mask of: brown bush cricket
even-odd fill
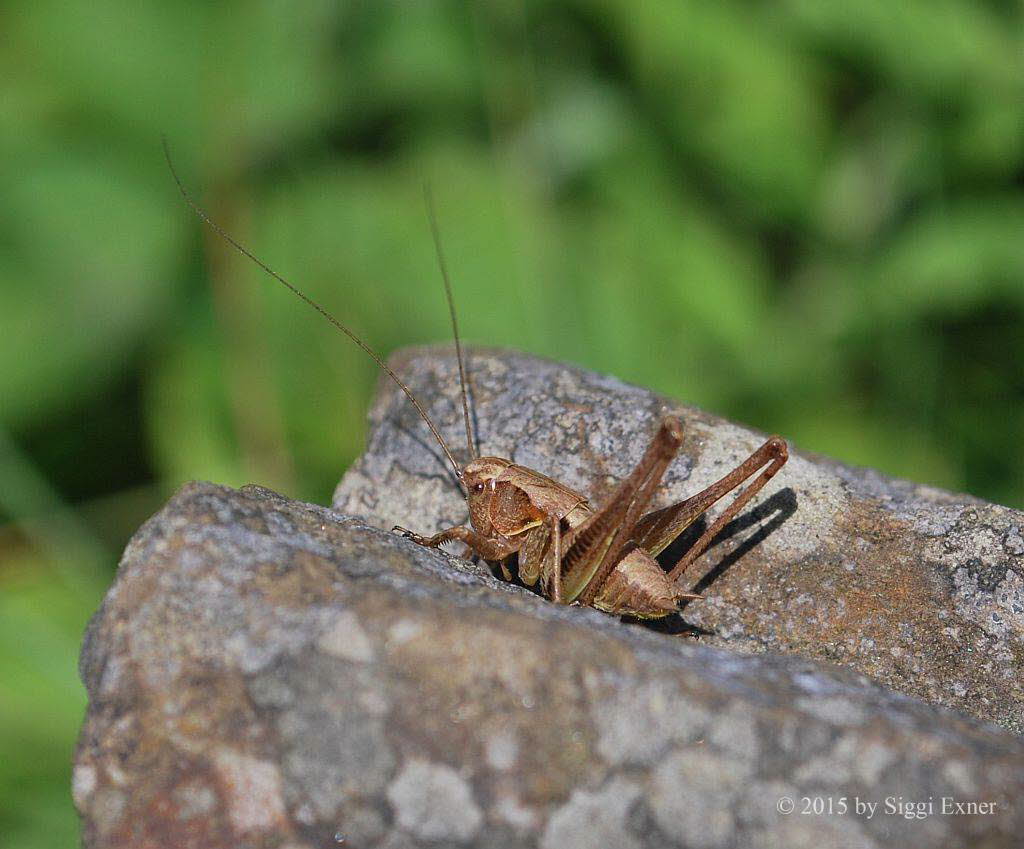
[[[471,427],[464,365],[451,288],[441,249],[434,212],[428,196],[428,211],[451,317],[459,368],[469,461],[462,467],[411,390],[375,352],[330,313],[265,264],[220,227],[192,199],[176,173],[165,140],[164,149],[169,168],[184,199],[199,217],[228,243],[321,314],[366,352],[405,393],[439,444],[465,493],[472,528],[460,524],[427,537],[396,526],[395,530],[421,546],[436,547],[457,539],[486,561],[498,564],[505,580],[513,580],[513,567],[524,586],[535,587],[555,603],[589,605],[610,613],[654,619],[676,612],[679,600],[699,597],[678,589],[678,580],[723,529],[784,464],[788,458],[787,442],[774,435],[732,471],[701,492],[675,504],[645,514],[655,490],[682,443],[682,425],[675,416],[665,416],[639,463],[598,510],[591,507],[586,497],[536,471],[500,457],[476,455]],[[738,494],[669,572],[665,573],[655,558],[716,502],[756,474],[756,478]]]

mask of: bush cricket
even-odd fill
[[[466,498],[471,526],[457,525],[427,537],[398,526],[392,529],[420,546],[436,548],[456,539],[488,563],[497,564],[505,581],[513,581],[513,568],[523,586],[534,587],[554,603],[588,605],[612,614],[655,620],[677,611],[679,601],[700,597],[679,588],[679,579],[724,528],[788,460],[787,442],[774,435],[729,473],[702,491],[682,501],[651,512],[645,512],[664,473],[682,445],[682,425],[675,416],[665,415],[639,463],[599,508],[593,508],[585,496],[540,473],[501,457],[477,455],[471,426],[465,370],[451,286],[442,250],[432,201],[427,193],[428,213],[451,319],[459,370],[466,439],[470,460],[461,466],[420,402],[386,362],[349,328],[229,235],[194,201],[177,174],[165,139],[164,151],[170,171],[187,205],[225,241],[322,315],[368,354],[406,395],[442,449]],[[670,570],[665,572],[655,558],[708,509],[751,477],[755,479],[742,489]]]

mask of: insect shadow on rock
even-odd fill
[[[748,552],[765,540],[787,521],[797,509],[797,498],[791,487],[785,487],[747,512],[727,523],[708,546],[709,554],[719,544],[755,525],[759,525],[758,530],[727,553],[698,580],[691,589],[698,593],[702,593]],[[683,600],[678,611],[663,618],[648,621],[648,625],[655,630],[676,635],[708,636],[714,633],[685,620],[683,614],[690,600]],[[671,564],[688,551],[693,544],[703,536],[707,524],[703,517],[695,522],[658,556],[659,563]]]
[[[459,369],[468,461],[461,466],[419,400],[384,360],[350,329],[228,234],[192,199],[177,174],[164,139],[166,162],[183,197],[196,214],[229,244],[322,315],[367,353],[405,394],[440,446],[467,500],[471,526],[457,525],[427,536],[396,526],[394,530],[421,546],[436,548],[458,539],[486,561],[497,564],[504,579],[511,581],[513,564],[520,582],[559,604],[579,603],[611,613],[646,619],[660,619],[676,612],[681,602],[700,596],[680,588],[680,579],[711,543],[788,460],[787,442],[774,435],[729,473],[702,491],[682,501],[651,512],[646,511],[664,473],[680,449],[683,438],[682,423],[674,416],[665,416],[636,467],[623,479],[599,508],[593,508],[585,496],[539,472],[497,456],[480,456],[476,449],[468,402],[464,365],[453,297],[429,191],[425,198],[452,323]],[[752,478],[666,573],[656,558],[716,502]]]

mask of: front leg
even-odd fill
[[[472,529],[465,526],[454,526],[429,537],[422,536],[399,526],[394,526],[392,530],[399,533],[404,537],[422,546],[436,548],[446,542],[457,540],[462,542],[469,546],[471,550],[485,560],[490,561],[502,561],[517,551],[517,547],[507,541],[484,536]]]

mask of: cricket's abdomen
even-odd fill
[[[635,546],[630,546],[606,579],[592,602],[592,606],[614,615],[629,615],[647,619],[663,617],[677,611],[677,596],[673,586],[657,561],[645,551]],[[586,504],[580,504],[565,517],[570,527],[577,527],[593,512]],[[577,596],[585,588],[580,585],[570,598]]]
[[[618,615],[629,615],[645,619],[660,618],[677,611],[677,594],[658,562],[640,548],[631,548],[619,561],[600,589],[592,602],[593,606],[606,612]]]

